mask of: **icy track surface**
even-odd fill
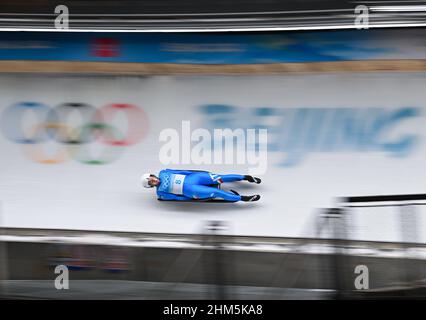
[[[214,76],[160,77],[120,77],[0,76],[0,113],[17,102],[36,101],[52,107],[65,102],[87,103],[97,108],[110,103],[132,103],[143,109],[148,119],[147,134],[139,143],[126,147],[118,159],[107,165],[88,165],[72,159],[56,164],[43,164],[32,160],[34,150],[27,149],[42,147],[46,154],[53,154],[65,146],[55,142],[31,146],[13,142],[0,132],[0,225],[8,227],[70,229],[174,233],[200,233],[207,220],[226,220],[228,227],[227,233],[242,235],[301,237],[313,236],[314,218],[321,209],[334,206],[336,197],[347,196],[381,194],[424,193],[426,189],[426,172],[424,168],[426,131],[424,113],[426,95],[424,74],[384,74],[357,74],[230,77]],[[193,128],[203,127],[206,120],[199,107],[206,104],[218,104],[234,106],[238,112],[249,112],[255,107],[268,106],[277,110],[288,108],[379,108],[390,110],[407,106],[419,108],[419,113],[393,126],[382,139],[392,139],[413,135],[417,140],[412,150],[397,157],[380,150],[361,150],[344,149],[305,153],[299,162],[291,166],[278,165],[287,154],[274,151],[268,152],[268,167],[261,186],[242,182],[223,187],[227,189],[234,188],[242,194],[262,194],[258,203],[237,203],[233,204],[158,202],[152,190],[143,189],[138,179],[143,172],[156,172],[167,167],[174,168],[207,170],[217,173],[247,173],[248,165],[162,165],[157,157],[163,143],[159,142],[159,133],[166,128],[173,128],[179,131],[183,120],[190,120]],[[361,239],[392,241],[402,240],[397,209],[387,208],[356,214],[352,218],[351,236]],[[19,125],[30,135],[40,119],[33,115],[26,115]],[[426,242],[425,210],[419,209],[418,232],[422,242]],[[276,128],[279,119],[273,115],[269,118],[255,119],[270,128]],[[125,132],[126,120],[110,119],[110,124]],[[285,130],[277,138],[271,130],[267,138],[290,141]],[[103,147],[94,142],[87,145],[93,155]],[[67,121],[79,123],[79,116],[71,116]],[[325,133],[329,127],[324,127],[321,132]],[[301,130],[298,135],[307,134]]]

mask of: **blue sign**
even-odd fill
[[[77,61],[101,61],[120,62],[198,64],[239,64],[315,62],[379,59],[426,59],[426,53],[426,29],[399,30],[350,30],[303,32],[247,33],[157,33],[85,33],[57,32],[46,33],[38,32],[0,32],[0,60]],[[425,50],[418,50],[422,45]]]

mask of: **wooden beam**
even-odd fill
[[[260,64],[186,64],[164,63],[139,63],[105,62],[57,61],[28,61],[4,60],[0,62],[0,72],[5,73],[43,73],[98,74],[141,75],[180,74],[272,74],[295,73],[352,72],[415,72],[426,71],[426,60],[379,60],[357,61],[320,62],[300,63],[282,63]]]

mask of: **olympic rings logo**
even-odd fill
[[[47,105],[36,102],[19,102],[6,108],[0,117],[0,129],[3,135],[11,141],[22,145],[26,156],[37,162],[51,164],[64,162],[71,158],[86,164],[105,164],[110,163],[120,157],[126,146],[130,146],[138,143],[145,137],[148,131],[148,118],[142,109],[132,104],[119,103],[107,104],[98,109],[91,105],[84,103],[62,103],[52,108]],[[50,141],[60,143],[53,155],[47,155],[42,145]],[[93,155],[89,147],[94,141],[104,145],[99,155]],[[112,124],[116,118],[121,116],[125,118],[126,130],[121,130]],[[32,115],[31,125],[27,125],[28,119]],[[77,118],[77,124],[71,122]]]

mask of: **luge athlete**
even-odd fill
[[[228,174],[224,175],[214,174],[206,171],[165,169],[159,172],[158,178],[155,174],[146,173],[142,175],[141,179],[144,187],[148,188],[157,187],[157,192],[158,200],[173,201],[210,201],[233,202],[243,201],[246,202],[258,201],[261,195],[253,195],[249,196],[239,195],[235,190],[226,191],[219,189],[222,183],[238,181],[247,181],[253,183],[260,184],[262,179],[250,175]]]

